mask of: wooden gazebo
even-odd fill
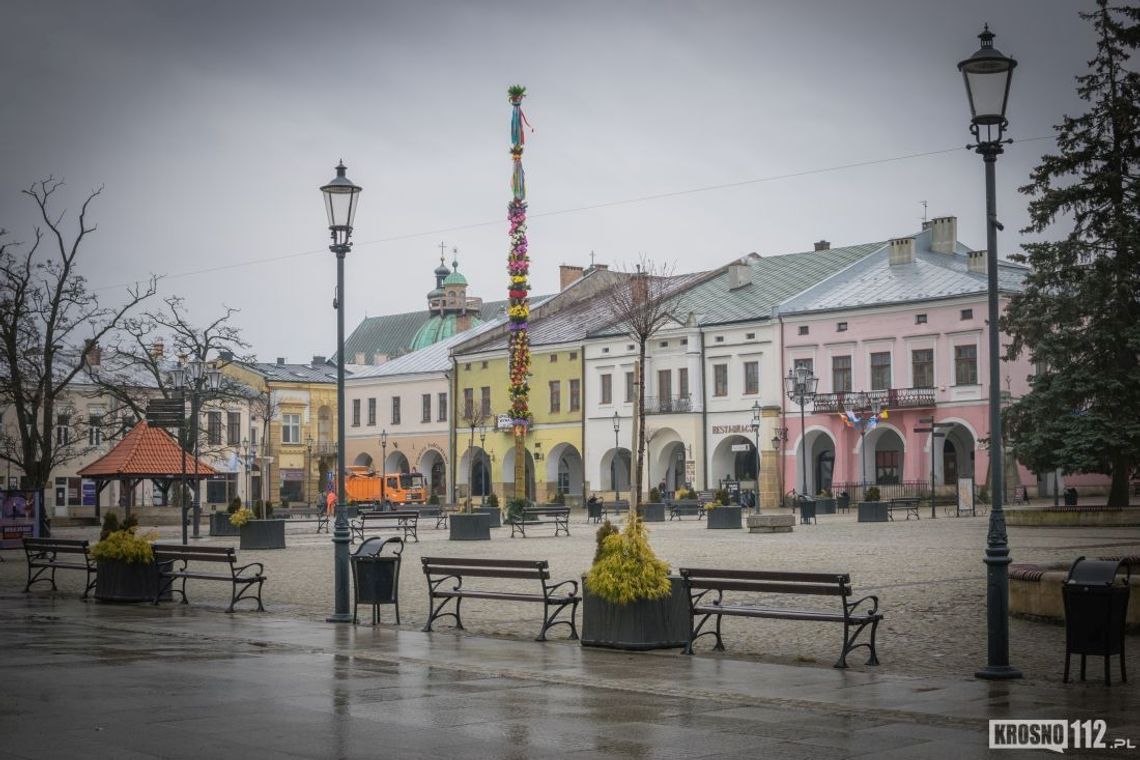
[[[100,517],[101,492],[112,481],[122,482],[124,491],[133,490],[142,480],[151,479],[165,498],[172,484],[182,477],[184,467],[187,481],[206,479],[216,475],[217,471],[199,459],[196,469],[194,457],[183,450],[175,438],[166,429],[149,426],[145,421],[141,421],[105,455],[80,470],[78,476],[95,481],[96,486],[95,505],[95,517]],[[129,512],[129,500],[124,508]]]

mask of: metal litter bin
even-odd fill
[[[816,501],[811,497],[800,495],[798,499],[800,514],[800,524],[807,524],[813,522],[817,523],[816,512]]]
[[[360,603],[372,605],[372,625],[379,623],[379,605],[394,605],[396,625],[400,623],[398,601],[399,573],[403,542],[400,537],[374,537],[366,540],[350,556],[355,594],[353,613],[353,622],[358,623],[357,610]],[[382,554],[386,546],[391,548],[391,554]]]
[[[1077,502],[1078,494],[1075,488],[1069,488],[1064,491],[1064,502],[1065,506],[1077,506]]]
[[[1115,654],[1120,657],[1121,680],[1126,682],[1124,647],[1125,643],[1124,630],[1130,591],[1130,565],[1127,561],[1107,560],[1090,560],[1080,557],[1074,563],[1062,588],[1066,623],[1066,652],[1064,682],[1069,682],[1070,656],[1078,653],[1081,658],[1080,676],[1083,682],[1086,671],[1086,656],[1091,655],[1103,657],[1105,685],[1110,685],[1110,657]]]

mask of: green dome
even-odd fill
[[[435,315],[422,325],[416,333],[410,345],[410,349],[414,351],[419,349],[424,348],[451,337],[460,331],[457,325],[457,315]],[[480,325],[482,321],[477,315],[470,315],[470,327]]]
[[[467,286],[468,283],[464,276],[457,271],[453,271],[444,279],[443,284],[445,286]]]

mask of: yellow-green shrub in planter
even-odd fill
[[[152,543],[157,537],[156,533],[137,535],[135,527],[110,532],[92,547],[91,554],[97,565],[97,573],[94,595],[97,600],[125,602],[153,601],[157,590],[158,575],[154,560]]]

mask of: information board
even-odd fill
[[[23,537],[40,537],[40,512],[42,508],[38,491],[6,490],[0,492],[3,496],[0,500],[0,549],[21,549]]]

